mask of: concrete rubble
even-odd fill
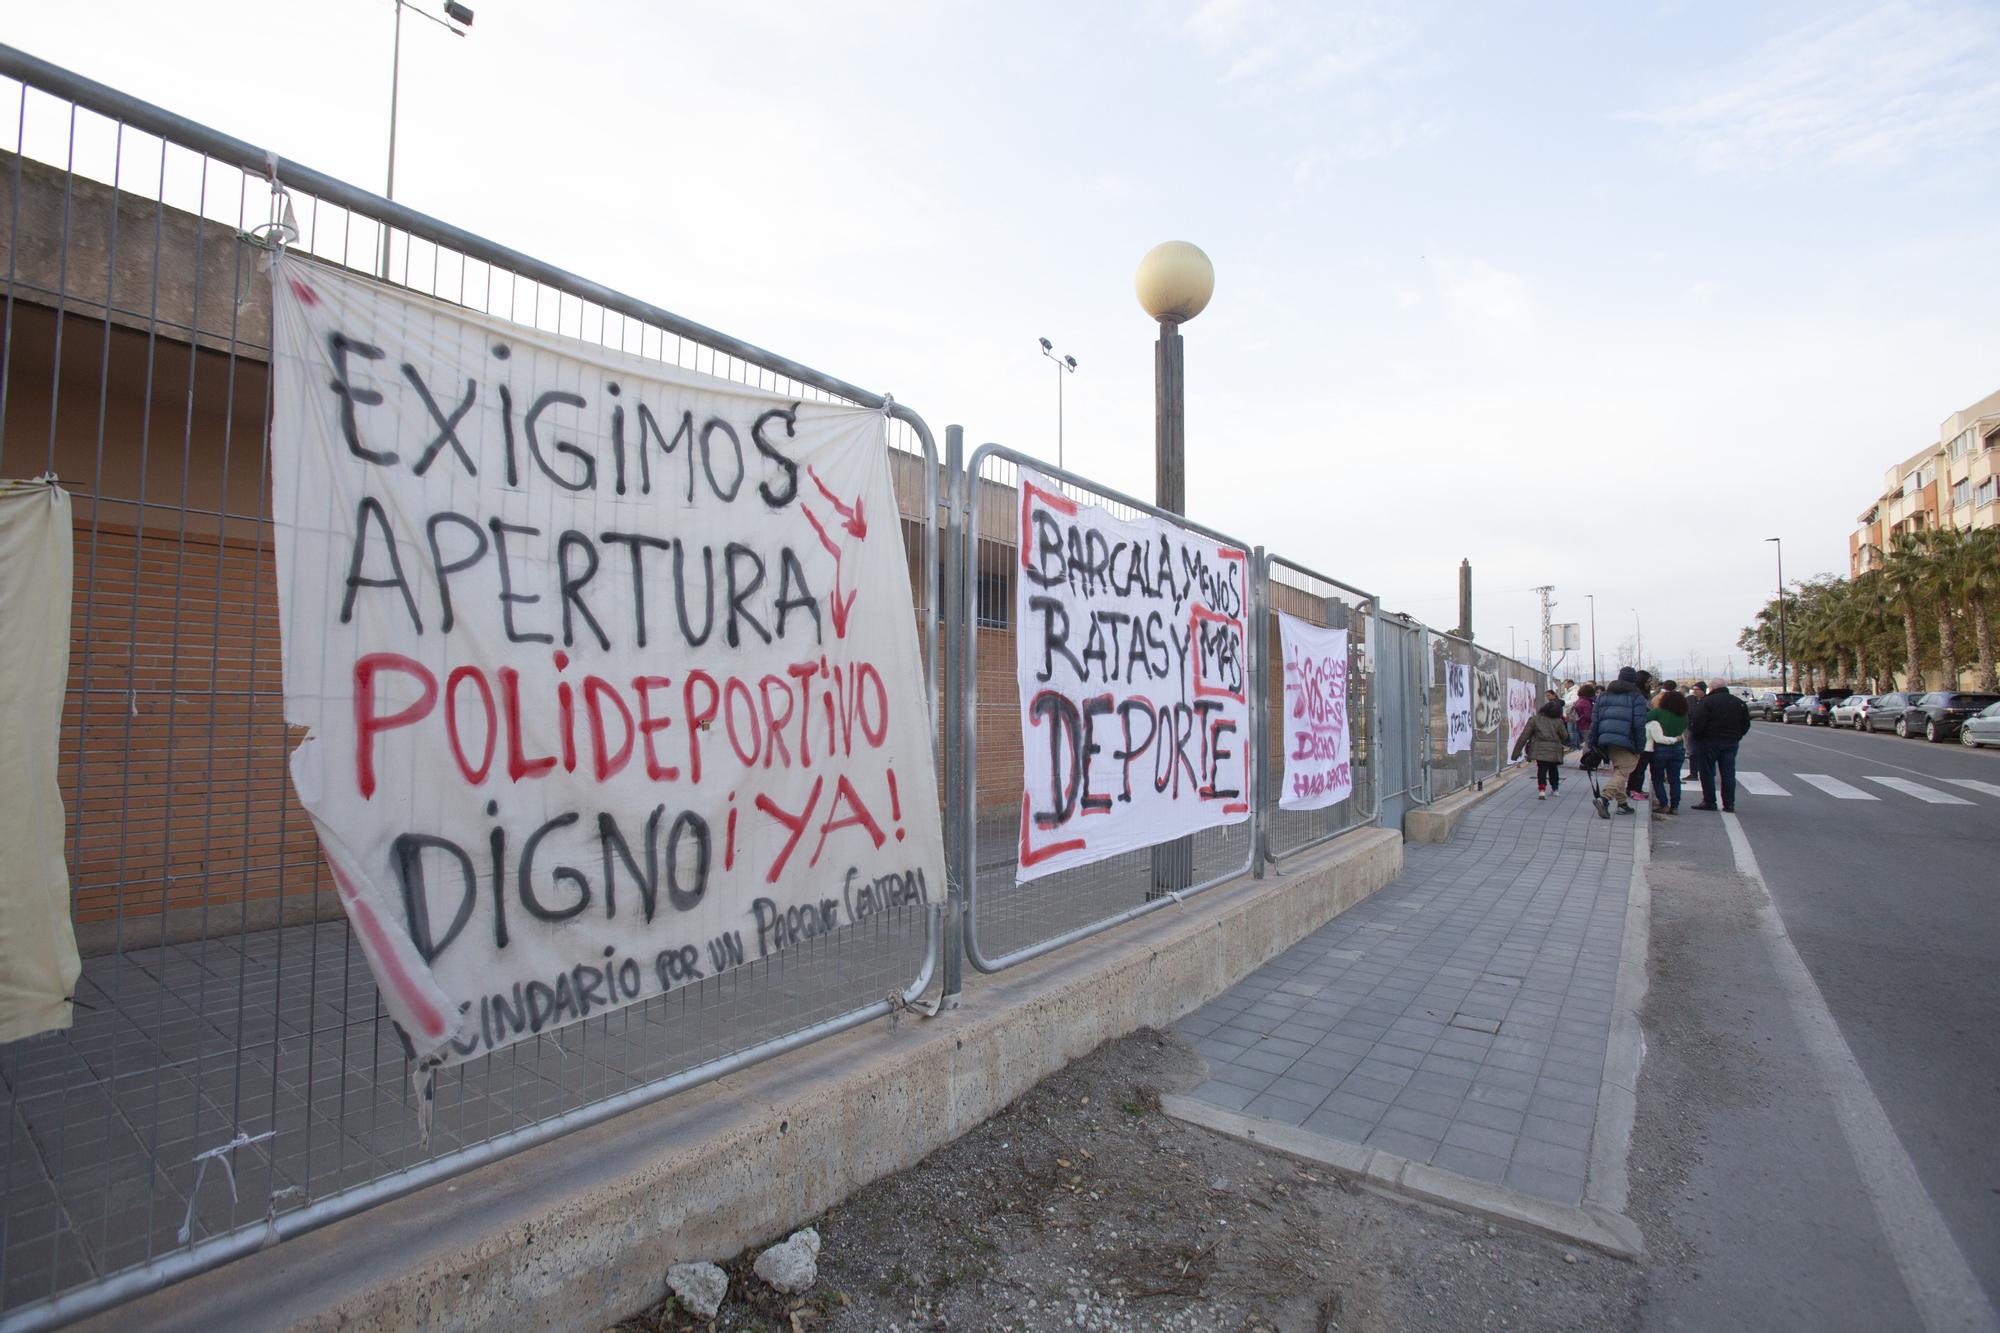
[[[785,1241],[766,1249],[755,1261],[753,1269],[757,1276],[781,1293],[792,1295],[803,1293],[813,1285],[817,1276],[817,1256],[821,1247],[821,1239],[816,1229],[809,1227],[794,1233]]]
[[[728,1278],[724,1271],[712,1262],[674,1264],[668,1268],[666,1277],[669,1288],[683,1308],[703,1318],[715,1317],[727,1292]]]

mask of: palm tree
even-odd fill
[[[1882,560],[1880,572],[1884,589],[1900,611],[1904,623],[1905,689],[1920,690],[1924,684],[1919,663],[1919,643],[1916,625],[1918,604],[1928,600],[1929,583],[1919,563],[1919,554],[1912,534],[1899,532],[1893,540],[1889,553],[1885,557],[1879,547],[1873,548],[1876,556]]]
[[[1979,668],[1979,689],[1992,692],[2000,687],[2000,678],[1996,678],[1994,645],[1990,615],[1993,604],[2000,601],[2000,528],[1984,528],[1971,532],[1967,539],[1963,589],[1973,617]]]
[[[1879,576],[1871,570],[1850,582],[1848,603],[1855,655],[1857,684],[1874,691],[1876,680],[1887,673],[1869,671],[1871,665],[1878,667],[1886,665],[1889,657],[1880,648],[1888,629],[1891,607]]]
[[[1938,644],[1944,690],[1959,689],[1956,619],[1964,600],[1965,566],[1967,562],[1966,534],[1958,529],[1937,528],[1923,533],[1919,543],[1919,565],[1938,619]]]

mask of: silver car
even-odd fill
[[[1865,712],[1873,697],[1865,694],[1853,694],[1840,701],[1832,710],[1830,720],[1833,727],[1849,726],[1859,730],[1865,728]]]
[[[1987,706],[1961,725],[1959,736],[1961,744],[1969,748],[1974,748],[1987,745],[2000,746],[2000,701]]]

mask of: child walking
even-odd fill
[[[1567,746],[1567,731],[1563,718],[1563,707],[1559,699],[1551,699],[1542,705],[1514,745],[1512,758],[1519,760],[1524,750],[1537,764],[1538,800],[1546,799],[1548,794],[1559,791],[1561,769]]]

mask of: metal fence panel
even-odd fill
[[[77,578],[61,769],[76,917],[86,956],[72,1030],[0,1045],[8,1144],[0,1163],[0,1308],[25,1327],[69,1318],[417,1186],[879,1015],[926,987],[938,957],[938,906],[898,910],[666,995],[537,1037],[437,1075],[430,1140],[420,1140],[409,1065],[325,878],[309,823],[289,792],[268,494],[269,306],[263,249],[245,234],[295,221],[295,248],[459,305],[614,350],[805,398],[883,405],[885,400],[0,47],[0,98],[17,136],[0,154],[6,285],[0,332],[0,474],[57,473],[74,497]],[[938,510],[936,452],[923,419],[896,405],[891,449],[936,717]]]
[[[1056,480],[1068,496],[1126,518],[1150,514],[1250,551],[1252,547],[1021,453],[990,444],[978,448],[958,482],[954,510],[964,544],[961,595],[963,599],[964,747],[955,773],[960,826],[966,831],[959,871],[967,890],[967,958],[984,972],[1004,968],[1177,901],[1156,892],[1152,856],[1143,849],[1023,883],[1016,883],[1022,763],[1012,615],[1020,507],[1016,501],[1019,467],[1028,466]],[[1253,820],[1198,831],[1192,835],[1192,872],[1182,896],[1220,884],[1253,868]],[[1246,646],[1253,690],[1263,670],[1261,645],[1252,633]]]
[[[1376,784],[1379,823],[1400,829],[1403,816],[1410,807],[1423,803],[1427,710],[1434,698],[1440,708],[1442,695],[1429,689],[1423,665],[1425,632],[1420,622],[1377,610],[1369,686],[1377,701],[1375,712],[1379,725],[1375,755],[1380,771]]]
[[[1319,845],[1343,832],[1377,821],[1380,811],[1375,712],[1377,701],[1372,669],[1376,598],[1282,557],[1268,555],[1263,563],[1266,611],[1263,638],[1266,667],[1259,675],[1259,687],[1266,701],[1264,729],[1265,781],[1261,821],[1266,852],[1275,861]],[[1280,799],[1285,756],[1284,665],[1278,614],[1290,614],[1313,625],[1348,630],[1348,717],[1354,790],[1346,800],[1317,810],[1283,810]]]
[[[1468,749],[1450,755],[1445,722],[1445,702],[1448,666],[1471,668],[1474,646],[1457,636],[1432,631],[1428,636],[1431,648],[1428,666],[1432,703],[1429,711],[1427,787],[1427,800],[1435,801],[1471,786],[1477,780],[1473,751]]]

